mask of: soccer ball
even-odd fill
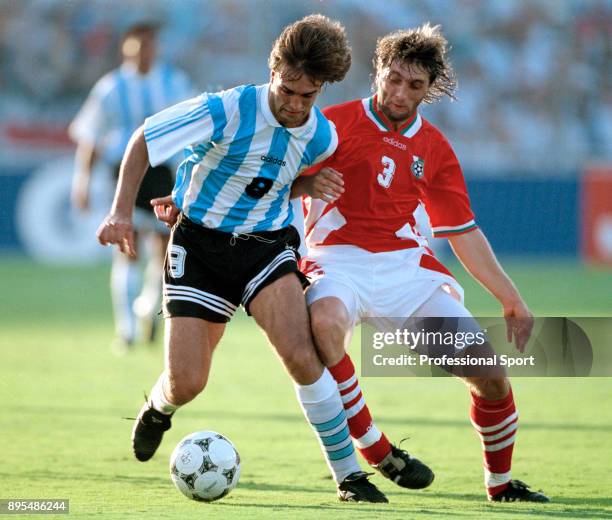
[[[218,433],[211,431],[204,431],[191,434],[182,439],[172,453],[170,460],[170,471],[172,480],[179,491],[192,500],[209,502],[220,499],[228,494],[237,485],[240,474],[240,457],[230,440]]]

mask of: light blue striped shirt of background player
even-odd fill
[[[188,77],[184,72],[169,65],[161,63],[155,64],[147,74],[140,74],[132,63],[125,63],[118,68],[105,75],[96,83],[82,107],[70,126],[69,133],[73,140],[80,142],[86,142],[95,147],[107,163],[113,165],[120,162],[128,142],[133,132],[144,123],[145,118],[179,102],[195,96],[197,91]]]
[[[147,119],[145,123],[145,138],[151,164],[155,165],[187,146],[186,158],[179,167],[173,195],[174,203],[193,221],[224,232],[241,233],[276,230],[287,226],[292,222],[293,212],[289,199],[291,185],[300,171],[327,158],[336,150],[338,139],[334,125],[326,119],[318,108],[312,107],[306,124],[295,128],[285,128],[275,119],[268,102],[269,84],[257,86],[247,85],[216,93],[206,93],[168,109]]]

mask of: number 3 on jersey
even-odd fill
[[[393,159],[386,156],[382,156],[381,160],[383,167],[383,172],[378,174],[377,177],[378,183],[385,188],[389,188],[390,184],[391,184],[396,167]]]

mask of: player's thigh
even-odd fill
[[[259,325],[266,333],[270,341],[283,361],[291,376],[300,384],[309,384],[315,381],[321,374],[322,366],[316,354],[310,329],[308,314],[300,280],[294,273],[288,273],[261,289],[255,298],[249,303],[249,311]]]
[[[359,319],[358,298],[357,290],[346,277],[339,278],[333,273],[327,274],[315,280],[306,292],[306,301],[312,315],[314,309],[318,309],[317,313],[320,314],[320,310],[324,309],[334,313],[334,319],[341,319],[343,323],[347,328],[355,325]]]
[[[166,317],[165,338],[166,369],[172,381],[183,381],[187,384],[197,385],[206,383],[210,369],[213,351],[223,335],[225,324],[209,322],[200,318],[190,317]]]
[[[443,284],[432,293],[430,297],[417,308],[413,315],[417,317],[455,317],[470,318],[475,321],[469,310],[464,306],[456,295],[456,292],[451,290]]]
[[[440,287],[416,310],[414,314],[407,322],[407,328],[434,334],[428,337],[436,338],[436,334],[441,334],[440,338],[444,338],[442,342],[438,343],[434,340],[418,345],[415,349],[421,354],[425,354],[432,358],[442,358],[446,356],[450,358],[464,358],[474,360],[482,360],[482,363],[453,365],[449,371],[466,382],[470,386],[485,389],[492,389],[504,387],[505,373],[504,367],[489,364],[484,360],[496,360],[495,353],[488,339],[481,341],[484,332],[482,328],[466,307],[444,288]],[[454,337],[454,341],[448,341],[450,337]]]

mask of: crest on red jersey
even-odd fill
[[[411,165],[411,170],[413,174],[417,179],[421,179],[423,177],[424,173],[424,160],[419,157],[415,155],[413,155],[413,161]]]

